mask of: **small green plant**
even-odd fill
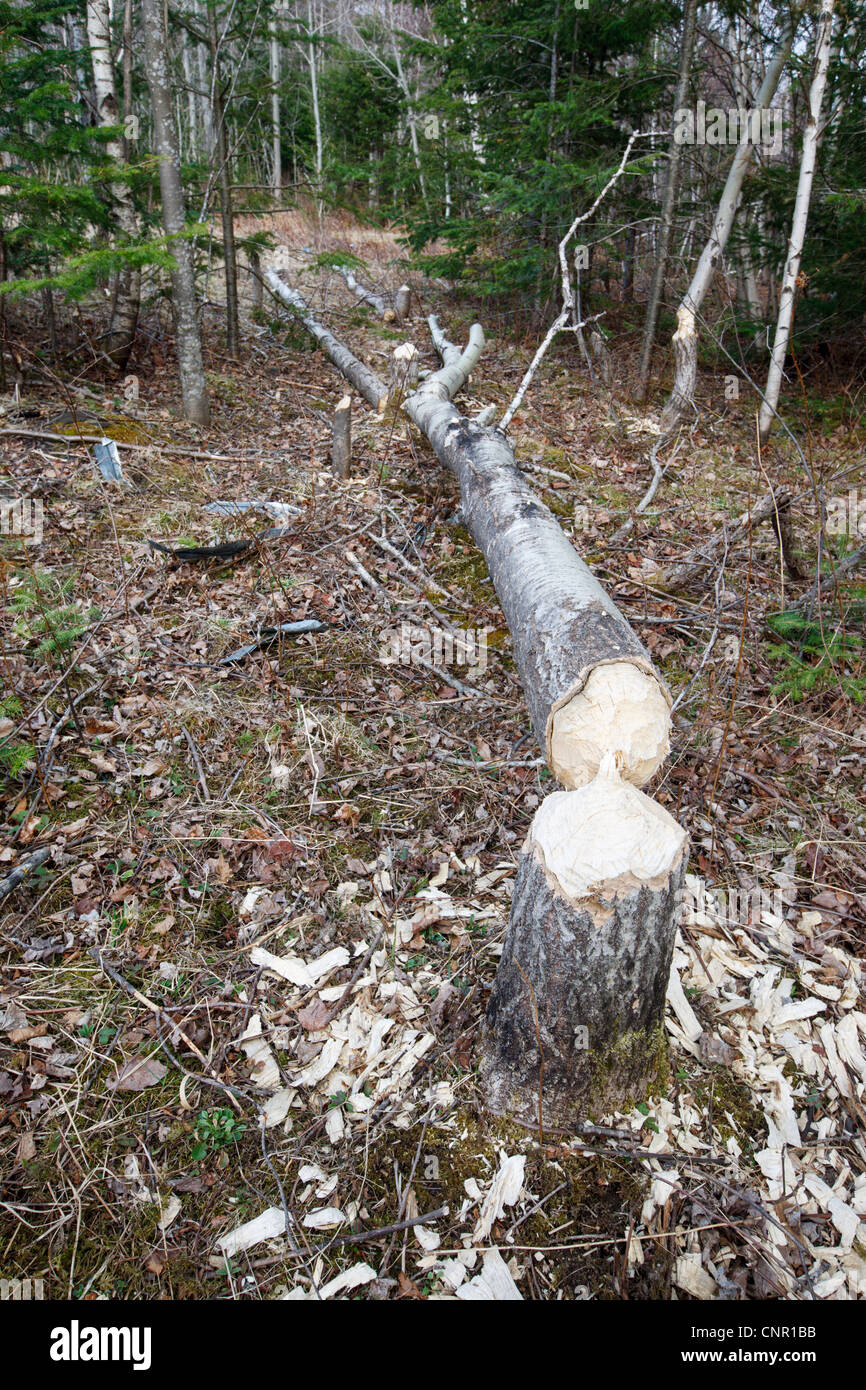
[[[767,619],[768,628],[782,641],[769,643],[767,657],[781,664],[781,670],[771,689],[774,694],[787,694],[797,702],[810,694],[833,688],[839,689],[846,697],[858,703],[866,700],[866,670],[864,664],[866,645],[857,628],[862,626],[866,605],[855,604],[847,611],[844,627],[836,615],[826,615],[821,622],[793,609],[771,615]]]
[[[36,751],[33,745],[15,738],[10,733],[0,737],[0,771],[12,779],[17,778],[34,756]],[[9,696],[0,699],[0,728],[3,728],[3,721],[19,718],[22,712],[22,706],[17,697]]]
[[[80,606],[70,599],[73,591],[74,577],[59,578],[50,572],[33,570],[11,594],[11,609],[15,615],[14,632],[23,642],[36,644],[36,653],[43,656],[50,655],[60,660],[99,615],[99,609]]]
[[[211,1152],[217,1153],[233,1144],[246,1131],[246,1125],[238,1122],[237,1118],[233,1111],[227,1107],[200,1111],[197,1117],[195,1129],[197,1141],[192,1151],[192,1158],[196,1161],[201,1161]]]
[[[328,1108],[332,1110],[335,1109],[345,1108],[348,1113],[353,1113],[353,1106],[349,1100],[347,1092],[341,1090],[332,1094],[329,1098]]]

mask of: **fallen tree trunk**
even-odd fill
[[[383,298],[374,292],[364,287],[355,277],[352,271],[346,266],[335,266],[337,272],[341,275],[350,291],[363,303],[369,304],[381,317],[385,317],[389,311]],[[391,313],[393,317],[393,309]]]
[[[670,697],[638,638],[563,533],[551,511],[536,496],[517,467],[511,445],[503,432],[462,418],[451,400],[477,361],[484,344],[482,329],[474,325],[465,354],[447,342],[434,318],[430,328],[444,365],[403,406],[459,482],[464,522],[483,553],[512,637],[514,654],[535,732],[552,772],[567,788],[581,787],[595,776],[605,751],[616,754],[622,776],[640,786],[652,776],[668,752]]]
[[[265,272],[265,281],[272,293],[285,304],[294,310],[307,331],[318,341],[326,355],[342,374],[374,409],[381,413],[387,404],[388,388],[371,369],[358,359],[323,325],[314,318],[302,297],[285,285],[274,270],[270,269]]]
[[[668,813],[637,789],[658,769],[669,749],[670,695],[637,637],[520,473],[506,434],[461,417],[452,400],[480,358],[485,335],[475,324],[464,352],[449,343],[433,317],[430,329],[443,363],[402,407],[459,481],[465,523],[482,551],[506,617],[533,726],[551,770],[567,789],[548,796],[536,814],[522,854],[507,935],[487,1014],[481,1080],[489,1106],[530,1126],[563,1127],[642,1097],[658,1078],[664,1055],[663,1013],[676,929],[676,903],[687,854],[687,835]]]
[[[665,1055],[663,1016],[676,928],[676,902],[686,862],[687,835],[668,813],[638,790],[661,764],[669,748],[669,695],[637,637],[521,474],[505,434],[462,419],[451,400],[479,358],[484,336],[476,325],[464,354],[447,342],[434,318],[429,325],[444,364],[403,407],[459,481],[464,519],[487,563],[512,636],[514,654],[535,731],[552,772],[569,790],[553,793],[539,807],[523,849],[503,952],[487,1013],[482,1071],[483,1091],[492,1110],[543,1128],[569,1126],[590,1112],[599,1114],[643,1096],[656,1079]]]

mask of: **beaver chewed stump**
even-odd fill
[[[687,836],[669,813],[619,776],[613,754],[606,754],[595,778],[580,789],[548,795],[536,814],[523,851],[503,953],[487,1013],[481,1080],[488,1104],[494,1111],[543,1128],[561,1128],[643,1098],[664,1064],[663,1014],[676,928],[676,896],[685,868]]]

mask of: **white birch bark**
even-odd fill
[[[185,416],[201,426],[209,423],[210,411],[202,355],[196,300],[192,250],[184,235],[186,216],[168,66],[161,0],[142,0],[141,12],[145,43],[145,70],[152,103],[154,151],[158,156],[163,228],[170,241],[175,264],[171,274],[179,371]]]
[[[88,0],[86,20],[99,122],[102,127],[118,126],[121,120],[111,48],[109,0]],[[109,333],[108,354],[121,371],[125,370],[133,345],[140,304],[140,270],[135,267],[126,267],[118,273]],[[114,220],[122,241],[135,241],[139,233],[139,224],[131,189],[127,183],[119,180],[111,184]],[[106,143],[106,154],[110,160],[120,165],[124,162],[124,146],[122,137],[116,137]]]
[[[280,47],[276,33],[272,31],[269,42],[269,67],[271,87],[271,138],[272,160],[272,187],[275,200],[279,202],[282,196],[282,154],[280,112],[280,94],[279,87],[281,74]]]
[[[770,433],[778,402],[794,314],[796,291],[808,218],[810,201],[820,139],[820,121],[830,59],[834,10],[834,0],[822,0],[815,42],[815,59],[813,79],[810,87],[808,116],[803,138],[802,155],[786,263],[781,291],[776,332],[765,393],[760,412],[759,427],[761,440],[765,443]]]

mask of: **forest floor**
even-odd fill
[[[630,538],[612,540],[647,488],[652,423],[590,378],[572,341],[555,344],[510,431],[519,463],[652,653],[677,702],[673,753],[650,790],[690,831],[693,908],[682,920],[669,1018],[670,1070],[650,1102],[567,1135],[538,1135],[489,1118],[477,1104],[477,1049],[523,836],[550,783],[531,732],[506,628],[482,558],[459,523],[457,487],[406,420],[355,404],[353,474],[343,483],[329,472],[330,416],[345,384],[278,306],[246,303],[242,361],[225,359],[216,311],[207,311],[207,365],[215,419],[206,432],[181,421],[171,342],[154,310],[125,386],[106,383],[100,363],[28,374],[19,395],[2,399],[0,477],[6,495],[40,499],[45,513],[41,544],[1,538],[4,759],[0,878],[47,852],[0,908],[0,1275],[45,1278],[47,1297],[704,1298],[853,1298],[866,1296],[866,1155],[864,1145],[866,892],[864,587],[848,581],[819,624],[772,618],[807,593],[815,565],[818,511],[799,453],[781,433],[757,461],[750,393],[727,403],[717,375],[702,373],[702,412]],[[408,337],[435,367],[423,314],[435,309],[456,342],[477,314],[489,342],[461,409],[506,408],[536,344],[478,306],[414,276],[413,319],[398,330],[355,302],[333,270],[316,265],[301,218],[276,226],[280,263],[336,332],[387,379],[389,354]],[[772,527],[757,528],[694,588],[672,597],[652,577],[767,493],[769,481],[790,487],[803,579],[787,574]],[[793,406],[794,430],[826,495],[863,496],[863,426],[813,381],[810,422]],[[397,240],[339,224],[314,249],[351,250],[389,293],[408,277]],[[392,659],[402,632],[418,654],[435,631],[486,634],[471,666],[427,650],[428,665]],[[252,544],[234,557],[180,560],[148,544],[204,546],[241,537]],[[287,503],[281,537],[261,539],[274,515],[206,511],[224,500]],[[102,434],[117,439],[125,483],[105,482],[91,452]],[[314,618],[320,630],[256,646],[266,628]],[[36,352],[42,330],[35,312],[19,352]]]

